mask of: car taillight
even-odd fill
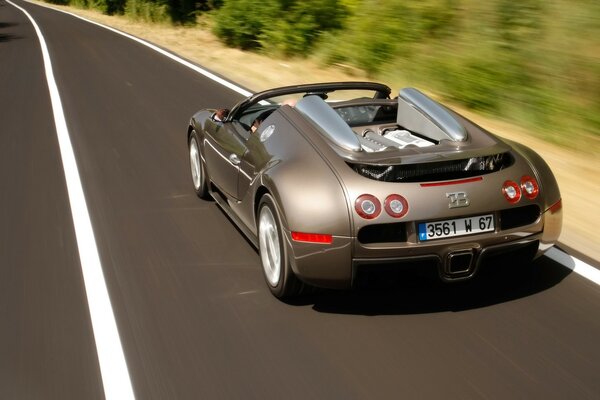
[[[396,218],[400,218],[407,214],[408,210],[408,203],[406,199],[402,196],[397,194],[392,194],[387,197],[384,202],[384,207],[386,211],[391,217]]]
[[[381,204],[379,200],[375,196],[368,194],[363,194],[356,199],[355,204],[355,209],[359,216],[366,219],[373,219],[380,215],[381,209]]]
[[[523,176],[521,179],[521,186],[522,192],[528,199],[533,200],[538,196],[539,192],[539,186],[536,180],[530,176]]]
[[[521,191],[520,187],[515,181],[508,180],[503,183],[502,192],[506,199],[512,204],[517,203],[521,198]]]
[[[317,234],[313,233],[295,232],[291,232],[292,239],[295,241],[302,242],[314,243],[331,244],[333,240],[332,235],[328,234]]]

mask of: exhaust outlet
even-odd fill
[[[448,279],[452,279],[468,277],[472,274],[475,259],[473,249],[465,250],[452,252],[447,255],[444,266],[445,274]]]

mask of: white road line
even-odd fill
[[[549,258],[559,263],[598,285],[600,285],[600,270],[562,251],[555,247],[553,247],[544,254]]]
[[[22,11],[31,22],[37,34],[40,43],[50,95],[56,129],[66,181],[83,276],[97,351],[106,400],[116,399],[122,400],[135,399],[133,392],[130,379],[106,285],[88,210],[64,114],[58,89],[54,77],[49,52],[44,38],[38,25],[29,13],[21,7],[8,0],[7,2]]]

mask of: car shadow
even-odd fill
[[[515,262],[508,264],[490,264],[482,266],[477,276],[467,282],[443,283],[438,279],[410,276],[394,282],[389,281],[377,282],[357,290],[343,291],[323,290],[288,301],[287,304],[298,306],[312,305],[315,311],[327,313],[364,315],[368,316],[436,313],[443,312],[457,312],[485,307],[507,302],[530,296],[549,289],[558,284],[573,271],[546,257],[541,257],[532,263],[524,262]]]
[[[20,37],[8,34],[4,34],[0,33],[0,43],[4,42],[8,42],[13,40],[20,39]]]
[[[0,32],[0,43],[18,39],[21,37],[13,35],[9,33]],[[0,22],[0,30],[2,29],[14,27],[14,26],[19,25],[15,23],[5,22]]]
[[[9,22],[0,22],[0,29],[2,29],[16,26],[18,25],[17,23]]]

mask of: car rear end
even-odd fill
[[[395,272],[409,270],[418,272],[432,271],[444,281],[461,281],[474,276],[479,268],[490,259],[512,253],[524,261],[531,259],[553,245],[560,235],[562,212],[560,193],[555,178],[547,165],[535,152],[518,144],[505,142],[414,89],[403,89],[396,100],[356,100],[331,106],[315,96],[307,96],[297,103],[295,109],[306,123],[300,130],[327,164],[341,184],[349,213],[351,251],[349,263],[351,284],[355,285],[361,274],[383,266]]]
[[[494,172],[471,176],[440,180],[430,179],[407,182],[385,182],[362,175],[352,168],[354,174],[345,174],[355,234],[352,265],[354,280],[363,273],[383,265],[432,270],[445,281],[457,281],[471,278],[481,265],[500,255],[516,252],[525,260],[540,254],[557,240],[562,220],[560,194],[553,178],[540,178],[539,172],[522,157],[515,154],[510,166]],[[436,166],[429,164],[429,178],[435,177]],[[436,172],[441,176],[448,177],[439,167]]]

